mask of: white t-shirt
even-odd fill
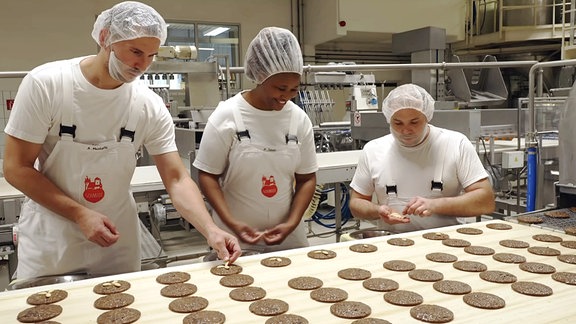
[[[175,140],[173,120],[162,99],[146,86],[137,81],[126,83],[115,89],[107,90],[98,88],[87,81],[80,70],[79,63],[85,57],[53,62],[38,66],[25,76],[17,92],[5,133],[28,142],[43,144],[39,157],[40,168],[60,138],[59,133],[62,120],[61,107],[63,102],[62,75],[72,73],[74,78],[74,100],[77,108],[74,112],[74,125],[76,125],[76,135],[74,141],[86,144],[93,144],[119,140],[121,128],[126,126],[129,110],[129,100],[133,89],[139,93],[137,103],[142,106],[135,132],[134,146],[137,148],[144,144],[149,154],[154,155],[177,151]]]
[[[301,157],[301,162],[295,169],[297,174],[307,174],[316,172],[318,168],[316,157],[313,129],[311,122],[307,115],[302,109],[289,100],[281,111],[264,111],[251,106],[243,97],[241,92],[218,106],[209,118],[203,133],[199,149],[193,165],[198,169],[211,174],[223,174],[228,164],[228,154],[234,142],[239,140],[236,135],[237,129],[231,107],[239,107],[244,124],[250,135],[252,143],[264,146],[274,146],[285,145],[290,123],[292,112],[296,113],[298,126],[296,134],[299,142]],[[253,168],[258,169],[257,164]],[[245,172],[252,172],[250,169]]]
[[[370,196],[375,193],[378,203],[388,205],[394,204],[394,209],[401,212],[405,203],[415,196],[430,197],[452,197],[460,195],[464,188],[488,176],[471,142],[461,133],[428,125],[430,129],[430,134],[424,142],[415,147],[406,147],[399,145],[391,134],[372,140],[365,145],[359,159],[355,174],[350,185],[354,190],[363,195]],[[458,217],[434,215],[429,217],[410,216],[412,222],[408,224],[388,225],[381,221],[379,225],[396,233],[458,224]],[[439,193],[431,190],[437,163],[442,159],[442,177],[443,189]],[[397,185],[397,196],[386,194],[386,186]]]

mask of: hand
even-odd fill
[[[102,247],[108,247],[116,243],[120,236],[115,226],[108,217],[93,210],[87,209],[87,212],[79,216],[76,220],[76,222],[80,229],[88,240]]]
[[[241,250],[240,245],[237,238],[233,235],[229,233],[218,228],[210,233],[207,238],[208,244],[215,250],[217,254],[219,259],[233,263],[241,254]]]
[[[284,223],[281,223],[271,228],[266,230],[263,234],[263,238],[264,242],[268,245],[276,245],[281,244],[284,240],[293,230],[290,226]]]
[[[410,218],[404,213],[400,214],[399,212],[394,210],[388,206],[386,205],[381,205],[378,210],[379,215],[382,220],[387,223],[392,225],[396,224],[405,223],[410,223]]]
[[[244,223],[240,223],[236,225],[235,225],[233,229],[234,231],[240,239],[242,241],[249,244],[255,244],[262,239],[264,232],[258,231],[256,230]]]
[[[411,214],[425,217],[430,216],[433,214],[435,200],[433,199],[418,197],[418,196],[411,199],[406,206],[403,213],[407,214]]]

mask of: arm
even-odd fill
[[[395,211],[386,205],[379,205],[372,202],[372,196],[363,195],[352,189],[350,189],[351,193],[349,206],[353,216],[360,219],[375,220],[381,219],[388,224],[409,223],[411,218],[393,215],[393,213],[401,211]]]
[[[495,208],[494,194],[489,180],[485,178],[474,183],[464,189],[465,193],[455,197],[445,197],[433,199],[418,197],[413,198],[407,206],[405,212],[408,214],[412,214],[424,216],[428,216],[436,214],[459,217],[475,217],[484,214],[489,214],[493,212]]]
[[[110,246],[118,240],[119,234],[108,217],[83,206],[68,196],[43,174],[34,168],[34,164],[43,145],[24,141],[6,134],[6,141],[3,170],[5,178],[9,183],[28,197],[51,211],[76,223],[87,239],[103,247]]]
[[[266,231],[264,238],[265,242],[270,245],[279,244],[300,224],[303,215],[308,207],[316,189],[316,173],[312,173],[308,174],[295,174],[295,179],[296,183],[295,188],[295,192],[292,201],[288,217],[285,222],[281,223]]]
[[[235,237],[216,226],[206,208],[205,203],[199,189],[192,179],[183,164],[177,152],[171,152],[154,156],[154,161],[157,167],[165,187],[175,207],[182,217],[192,224],[207,240],[208,244],[217,252],[220,259],[233,262],[240,256],[241,252],[239,244]]]
[[[212,207],[218,214],[221,220],[231,229],[232,229],[241,240],[247,243],[253,244],[259,241],[264,233],[259,232],[242,222],[234,218],[226,202],[221,188],[219,182],[220,175],[215,175],[199,170],[199,185],[206,198]]]

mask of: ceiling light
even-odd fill
[[[200,47],[199,49],[198,47],[198,50],[209,51],[214,51],[214,48],[204,48]]]
[[[204,34],[204,36],[216,36],[224,32],[229,30],[231,28],[225,27],[218,27]]]

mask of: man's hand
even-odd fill
[[[420,197],[418,196],[411,199],[406,206],[403,213],[416,215],[424,217],[431,216],[434,212],[434,199]]]
[[[86,238],[92,242],[97,244],[102,247],[108,247],[116,243],[120,236],[115,226],[109,218],[104,215],[92,210],[87,209],[87,212],[76,219],[76,222]]]
[[[271,228],[266,230],[263,235],[263,239],[267,245],[277,245],[282,243],[285,239],[293,230],[290,226],[285,223],[281,223]]]
[[[405,213],[401,214],[386,205],[382,205],[378,208],[378,212],[381,219],[385,222],[392,225],[395,224],[405,223],[409,223],[410,219]]]
[[[241,255],[241,250],[239,242],[235,236],[227,232],[220,229],[215,229],[217,230],[212,231],[207,238],[208,244],[214,249],[217,254],[219,259],[232,263]]]

